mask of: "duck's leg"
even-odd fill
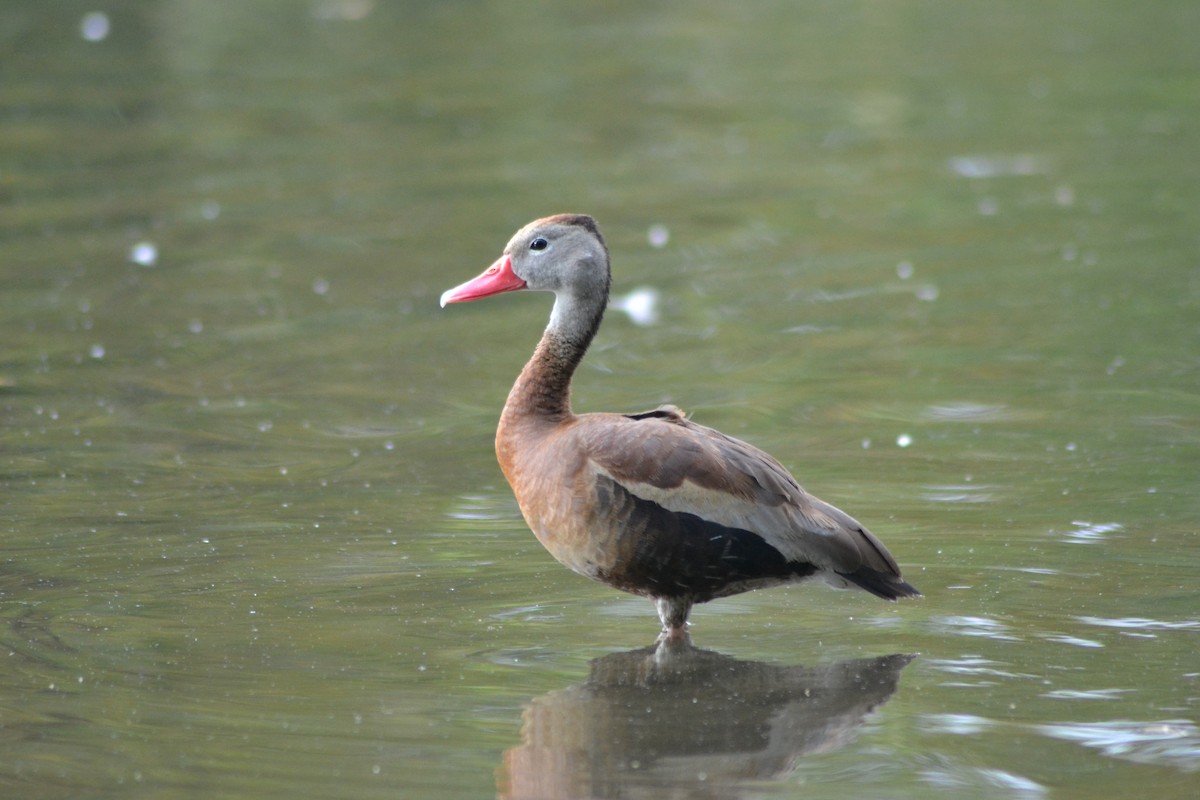
[[[687,637],[687,620],[694,602],[688,597],[660,597],[655,600],[656,606],[663,628],[660,640],[665,637],[672,638]]]

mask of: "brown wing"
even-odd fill
[[[579,416],[576,433],[597,480],[608,477],[636,497],[656,504],[671,512],[689,514],[724,527],[752,532],[781,553],[788,562],[808,563],[846,576],[864,569],[886,583],[901,575],[898,566],[881,542],[849,515],[807,493],[778,461],[754,446],[687,420],[677,408],[666,406],[651,412],[626,416],[601,414]],[[878,594],[876,588],[854,581]]]

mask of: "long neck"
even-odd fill
[[[559,422],[572,416],[570,405],[570,382],[598,329],[607,303],[607,296],[581,299],[573,295],[559,294],[556,299],[549,323],[533,355],[523,369],[509,394],[502,418],[502,426],[507,422],[530,419]]]

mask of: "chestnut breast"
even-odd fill
[[[540,542],[557,560],[578,573],[594,578],[611,569],[619,556],[611,546],[614,532],[601,518],[601,510],[597,504],[594,477],[587,451],[579,444],[578,417],[556,422],[527,417],[519,420],[503,419],[497,433],[496,448],[500,466],[513,491],[525,520]]]

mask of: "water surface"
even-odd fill
[[[1091,798],[1101,796],[1193,797],[1200,778],[1199,540],[1200,344],[1199,11],[1194,3],[1021,2],[986,8],[945,2],[699,4],[687,11],[614,1],[581,7],[315,0],[310,2],[9,3],[0,12],[5,71],[0,136],[3,217],[0,386],[3,551],[0,557],[0,788],[19,797],[317,797],[646,796]],[[520,223],[564,209],[597,215],[613,250],[617,293],[654,290],[656,321],[612,311],[575,384],[578,409],[638,411],[668,401],[777,455],[816,494],[847,509],[885,539],[925,598],[899,605],[808,586],[739,596],[696,609],[691,651],[656,653],[651,605],[576,577],[552,562],[525,528],[490,451],[498,409],[549,312],[547,297],[515,296],[440,311],[439,292],[483,270]]]

